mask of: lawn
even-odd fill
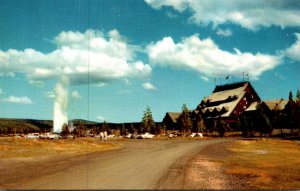
[[[237,180],[246,180],[246,185],[245,189],[300,189],[300,144],[295,141],[272,139],[262,139],[258,140],[240,140],[235,142],[227,147],[232,154],[222,162],[226,173],[230,176],[237,177]]]

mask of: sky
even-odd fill
[[[230,0],[226,1],[214,0],[207,1],[201,0],[57,0],[50,1],[29,0],[0,0],[0,118],[53,119],[55,104],[63,104],[68,119],[83,119],[101,122],[139,122],[147,106],[150,107],[155,121],[162,121],[166,112],[180,112],[184,103],[191,109],[195,109],[204,97],[209,95],[217,85],[249,80],[262,100],[288,98],[289,90],[295,94],[300,87],[300,9],[300,0]]]

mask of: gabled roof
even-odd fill
[[[231,85],[217,86],[211,95],[204,98],[202,102],[206,105],[206,103],[217,103],[217,105],[205,107],[201,109],[202,113],[207,113],[220,112],[220,113],[222,117],[226,117],[230,116],[238,104],[245,95],[246,93],[245,89],[249,86],[250,82],[242,82],[244,83],[239,83]]]
[[[166,115],[167,116],[168,114],[173,123],[177,123],[177,119],[180,117],[181,113],[182,112],[167,112]]]
[[[210,102],[214,102],[221,101],[225,100],[229,98],[233,98],[232,99],[236,97],[237,98],[241,97],[245,92],[244,90],[245,90],[247,84],[244,84],[244,86],[233,89],[226,90],[212,93],[211,95],[204,98],[203,101],[205,102],[209,101]]]
[[[280,99],[278,100],[268,100],[264,101],[267,106],[268,106],[270,110],[283,110],[288,102],[288,100]]]

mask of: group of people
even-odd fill
[[[107,131],[103,131],[105,132],[100,132],[100,140],[103,141],[107,141],[108,137]]]

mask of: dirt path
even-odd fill
[[[207,147],[197,154],[190,158],[185,169],[183,174],[184,178],[182,181],[182,189],[204,189],[210,190],[210,189],[214,190],[223,189],[221,190],[228,189],[247,189],[246,185],[250,182],[247,182],[248,179],[244,177],[233,176],[226,173],[225,172],[224,168],[221,164],[225,157],[232,155],[226,148],[227,145],[232,143],[232,141],[227,141],[229,142],[224,142],[212,144]],[[173,187],[168,187],[171,189],[176,189]]]
[[[230,181],[223,171],[221,165],[216,161],[221,160],[230,154],[224,149],[225,145],[233,140],[229,140],[225,139],[219,142],[207,145],[207,146],[194,156],[187,158],[184,163],[180,162],[173,164],[167,175],[161,180],[159,188],[162,189],[230,189]]]
[[[0,185],[0,188],[17,189],[147,189],[166,188],[169,180],[176,183],[178,189],[182,188],[185,179],[184,175],[176,176],[170,172],[175,171],[180,174],[184,173],[184,168],[188,161],[194,156],[210,145],[231,141],[223,139],[214,139],[210,140],[129,140],[120,143],[126,148],[118,151],[110,151],[102,153],[96,153],[70,158],[65,158],[62,160],[54,160],[45,164],[36,165],[36,168],[31,167],[27,169],[25,168],[16,175],[13,182],[8,182],[4,185]]]

